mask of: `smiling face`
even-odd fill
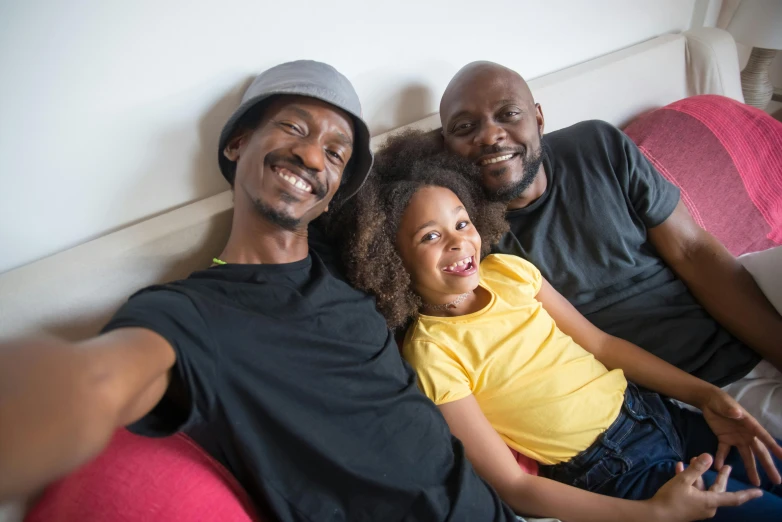
[[[496,201],[508,202],[520,196],[533,182],[541,169],[542,155],[541,137],[544,121],[540,106],[535,103],[526,82],[515,72],[499,65],[485,62],[479,62],[465,67],[453,78],[442,98],[440,109],[443,135],[446,147],[452,152],[467,159],[480,167],[481,181],[487,196]]]
[[[481,238],[459,198],[450,189],[434,186],[420,188],[412,197],[402,216],[396,238],[396,246],[405,268],[411,277],[413,289],[427,304],[439,304],[452,302],[461,294],[471,292],[478,286],[479,278],[478,270],[481,250]]]
[[[265,108],[260,122],[255,129],[247,129],[235,136],[229,143],[224,152],[227,158],[237,163],[234,186],[239,208],[238,198],[246,198],[263,218],[287,230],[302,229],[324,212],[340,185],[344,170],[352,155],[354,132],[352,120],[346,113],[329,104],[312,98],[297,96],[281,96],[270,102]]]

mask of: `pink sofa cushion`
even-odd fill
[[[625,131],[662,175],[680,188],[683,200],[696,222],[714,235],[735,255],[766,249],[782,242],[782,124],[764,112],[729,98],[713,95],[701,95],[678,101],[640,117],[631,123]]]
[[[245,492],[231,474],[194,442],[183,434],[160,439],[141,437],[122,429],[117,431],[105,451],[92,462],[47,488],[43,495],[26,517],[25,522],[187,522],[195,520],[219,520],[223,522],[261,522]],[[528,473],[537,474],[538,466],[534,460],[512,451],[521,468]]]
[[[123,429],[117,431],[106,450],[96,459],[74,473],[50,486],[25,519],[26,522],[127,522],[155,521],[180,522],[199,520],[218,520],[222,522],[259,522],[248,496],[229,472],[185,435],[180,434],[162,439],[141,438]]]

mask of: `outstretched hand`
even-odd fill
[[[685,469],[682,463],[678,463],[676,469],[677,475],[662,486],[651,500],[660,510],[659,520],[674,521],[687,521],[700,520],[713,517],[719,507],[730,506],[738,506],[762,495],[762,491],[755,489],[750,489],[733,492],[725,492],[731,470],[730,466],[722,466],[715,481],[707,491],[702,478],[703,473],[708,471],[713,461],[712,457],[706,453],[692,460],[690,466]]]
[[[731,446],[735,446],[743,460],[746,468],[749,480],[756,486],[760,486],[760,478],[757,467],[756,459],[760,461],[770,480],[775,484],[781,484],[782,478],[773,461],[772,453],[782,460],[782,448],[766,430],[730,396],[722,390],[716,389],[701,407],[705,419],[716,436],[719,442],[714,461],[714,468],[721,471]]]

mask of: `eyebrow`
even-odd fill
[[[337,132],[336,138],[339,143],[346,147],[353,148],[354,144],[353,140],[352,140],[342,132]]]
[[[419,226],[416,230],[415,229],[414,235],[416,234],[423,229],[436,224],[435,220],[431,220]],[[457,206],[452,210],[452,214],[455,215],[459,213],[459,211],[464,210],[464,206]]]
[[[300,116],[311,121],[313,118],[311,113],[295,105],[293,105],[289,108]]]

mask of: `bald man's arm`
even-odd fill
[[[734,256],[714,237],[695,223],[683,202],[679,201],[673,213],[660,225],[649,229],[648,234],[649,239],[665,261],[684,282],[692,293],[709,313],[729,331],[782,371],[782,319],[762,292],[750,274]]]

